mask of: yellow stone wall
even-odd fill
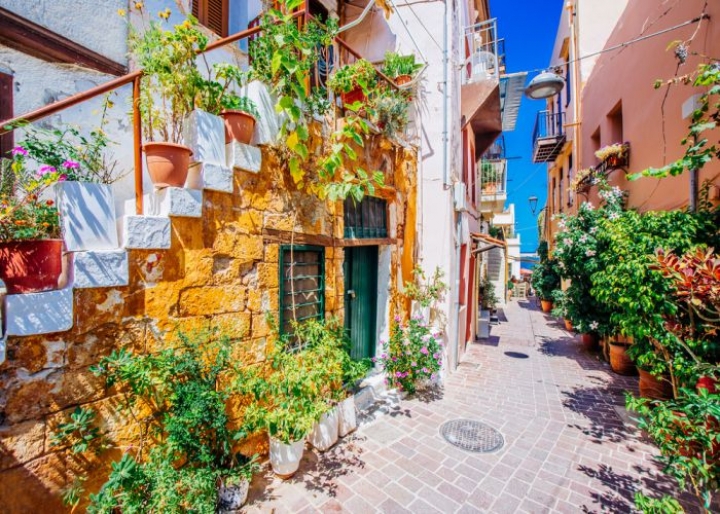
[[[129,448],[138,441],[135,424],[123,419],[117,408],[119,398],[106,390],[102,379],[95,377],[88,368],[113,350],[124,346],[134,352],[153,352],[163,347],[174,332],[216,328],[233,339],[239,358],[252,363],[264,358],[266,341],[270,333],[265,313],[278,314],[279,273],[278,254],[280,244],[294,242],[326,245],[326,315],[343,316],[343,224],[341,203],[323,202],[306,193],[296,191],[270,151],[263,148],[263,168],[259,174],[235,172],[235,194],[204,191],[203,215],[201,219],[173,218],[171,250],[129,251],[130,285],[123,288],[75,290],[74,328],[69,332],[7,340],[7,361],[0,368],[0,510],[5,513],[64,512],[59,495],[77,473],[89,473],[88,490],[95,491],[104,482],[109,463],[120,455],[119,449],[107,453],[101,458],[75,456],[66,449],[50,446],[52,430],[78,405],[90,406],[100,414],[101,426],[118,448]],[[392,242],[391,297],[395,300],[390,316],[402,309],[396,290],[410,270],[401,270],[414,254],[414,226],[403,227],[404,219],[414,220],[414,206],[407,203],[408,196],[414,198],[416,151],[392,145],[375,136],[360,154],[361,166],[385,171],[389,187],[378,193],[394,202],[398,221],[397,240]]]

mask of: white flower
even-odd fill
[[[593,330],[597,330],[599,327],[599,323],[596,321],[592,321],[594,322],[590,323],[590,329]]]
[[[585,253],[585,254],[587,257],[591,257],[595,255],[596,255],[596,251],[591,249],[588,249]]]
[[[580,242],[583,243],[587,242],[588,239],[586,234],[583,234],[580,238]]]
[[[608,219],[613,220],[615,220],[619,218],[619,214],[617,212],[613,212],[608,215]]]
[[[567,246],[571,246],[572,244],[572,240],[568,238],[567,238],[563,240],[563,244],[565,244]]]
[[[591,227],[589,231],[591,234],[595,234],[597,231],[598,230],[597,227]]]

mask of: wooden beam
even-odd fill
[[[330,236],[305,234],[266,228],[261,231],[265,242],[270,243],[305,245],[312,245],[328,247],[333,247],[338,246],[338,240]]]
[[[337,246],[342,247],[376,246],[385,245],[395,245],[397,242],[397,240],[393,238],[368,238],[366,239],[347,239],[339,240]]]
[[[87,48],[44,27],[26,19],[8,10],[0,8],[0,43],[17,50],[49,62],[57,62],[75,64],[111,75],[120,76],[127,73],[127,67]]]

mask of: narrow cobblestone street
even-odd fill
[[[487,342],[470,345],[458,369],[435,397],[403,400],[393,411],[362,427],[324,455],[307,451],[298,475],[285,482],[273,478],[269,472],[255,478],[247,509],[252,512],[386,512],[390,513],[471,512],[509,513],[522,512],[630,512],[636,490],[658,493],[672,488],[652,460],[653,448],[639,439],[638,431],[624,425],[623,390],[636,388],[636,377],[624,378],[613,373],[598,355],[581,350],[578,336],[573,337],[529,301],[511,301]],[[470,453],[452,446],[438,433],[442,423],[459,417],[482,421],[503,433],[505,445],[494,453]]]

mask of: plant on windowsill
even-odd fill
[[[573,193],[578,193],[587,192],[593,184],[593,182],[595,171],[593,168],[584,168],[576,172],[569,184],[569,191]]]
[[[407,94],[405,93],[385,88],[374,97],[371,101],[371,113],[370,120],[375,123],[385,136],[389,138],[404,134],[405,129],[408,123],[408,114],[409,102]]]
[[[629,152],[629,143],[614,143],[601,148],[595,152],[595,155],[601,162],[606,164],[609,169],[612,169],[627,166],[627,159]]]
[[[148,171],[156,187],[184,187],[192,151],[182,144],[183,125],[187,116],[195,107],[196,99],[200,96],[204,80],[196,65],[197,53],[205,49],[209,39],[197,26],[197,20],[189,15],[183,23],[176,25],[170,30],[166,30],[161,21],[146,21],[144,14],[140,9],[144,25],[142,30],[138,31],[131,24],[128,45],[131,57],[137,66],[143,69],[139,107],[144,136],[147,141],[142,147],[146,155]],[[171,14],[169,9],[158,14],[165,22]]]
[[[415,62],[415,54],[401,55],[394,52],[386,52],[383,64],[382,71],[385,75],[394,80],[397,85],[402,85],[411,82],[423,65]]]
[[[214,79],[202,79],[197,107],[213,114],[222,116],[225,124],[225,142],[237,141],[244,144],[249,144],[252,139],[256,122],[260,116],[256,105],[250,98],[236,94],[236,89],[245,86],[250,75],[234,65],[226,63],[219,63],[214,65],[213,70]]]

